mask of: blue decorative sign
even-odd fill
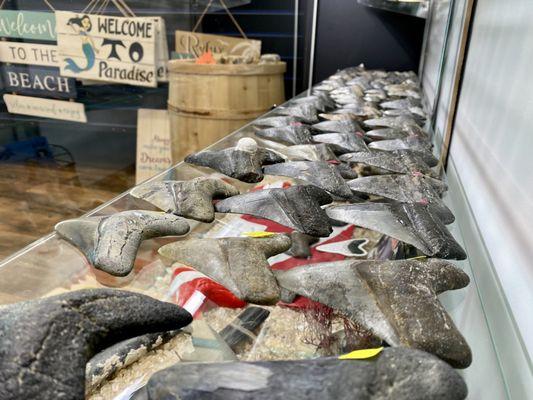
[[[74,78],[69,78],[60,76],[59,68],[55,67],[41,67],[13,65],[3,65],[1,68],[4,91],[22,94],[33,95],[65,99],[75,98],[77,94]]]

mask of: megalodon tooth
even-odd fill
[[[417,203],[427,205],[441,220],[445,224],[450,224],[455,220],[454,215],[444,203],[440,197],[440,193],[436,191],[430,178],[424,176],[404,175],[377,175],[375,176],[361,177],[348,182],[348,186],[355,192],[376,195],[403,203]]]
[[[424,122],[427,116],[423,109],[419,107],[411,107],[408,109],[392,109],[384,110],[383,113],[384,116],[403,116],[410,117],[417,121]]]
[[[294,124],[300,124],[303,122],[301,119],[291,116],[271,116],[267,117],[263,117],[253,121],[253,125],[257,126],[270,127],[281,127],[288,126]]]
[[[293,99],[288,103],[289,105],[302,104],[312,104],[317,110],[321,111],[325,111],[330,108],[334,108],[334,104],[332,100],[326,95],[315,94],[309,96],[301,97]]]
[[[365,126],[372,128],[377,127],[384,127],[395,128],[405,130],[409,132],[409,128],[416,128],[421,129],[419,125],[416,120],[411,117],[405,116],[385,116],[375,119],[369,119],[364,121]]]
[[[136,400],[160,400],[162,392],[176,399],[188,400],[199,399],[237,400],[266,400],[279,399],[302,400],[346,399],[415,400],[464,400],[467,395],[467,387],[463,379],[456,371],[444,362],[423,351],[399,348],[386,348],[375,358],[364,360],[340,360],[336,357],[297,360],[177,364],[154,374],[146,386],[131,399]]]
[[[380,150],[390,151],[397,150],[415,150],[421,152],[427,152],[431,153],[432,147],[433,147],[430,141],[426,138],[418,136],[406,136],[408,137],[385,140],[381,140],[370,143],[368,147]]]
[[[55,296],[0,307],[0,398],[4,400],[33,399],[55,399],[76,400],[85,398],[85,381],[86,363],[97,353],[118,342],[148,333],[176,330],[187,325],[192,321],[192,317],[188,312],[176,305],[156,300],[148,296],[131,292],[109,289],[91,289],[71,292]]]
[[[391,346],[415,348],[433,354],[457,368],[466,368],[471,364],[472,356],[469,346],[438,299],[437,295],[448,290],[454,290],[466,287],[470,281],[468,275],[451,263],[440,259],[383,261],[373,260],[355,261],[347,260],[305,265],[285,271],[276,271],[276,277],[281,287],[340,311],[348,317],[382,339]]]
[[[431,169],[417,153],[409,150],[399,150],[391,151],[371,150],[345,154],[339,157],[340,160],[352,164],[363,164],[374,167],[394,173],[403,174],[421,174],[437,178],[437,174]]]
[[[385,101],[381,103],[380,102],[380,107],[386,109],[408,109],[412,107],[420,107],[422,106],[420,101],[415,99],[409,98],[403,98],[401,99]]]
[[[323,121],[316,124],[312,125],[312,128],[319,131],[326,132],[349,133],[353,134],[357,132],[363,133],[364,131],[358,123],[354,121]]]
[[[258,304],[274,304],[279,301],[280,291],[275,278],[270,268],[267,258],[286,251],[291,247],[290,237],[286,235],[276,235],[271,237],[261,238],[236,237],[191,239],[172,243],[162,246],[158,252],[165,258],[173,262],[178,262],[190,266],[224,286],[240,299],[246,302]]]
[[[276,114],[295,117],[306,123],[314,123],[318,121],[317,108],[313,104],[309,103],[304,103],[300,104],[277,107],[273,112]]]
[[[347,257],[360,257],[365,256],[369,253],[363,247],[368,243],[369,239],[347,239],[349,240],[328,243],[316,246],[316,250],[324,252],[343,255]]]
[[[414,246],[427,256],[437,257],[445,259],[456,259],[461,260],[466,259],[466,254],[461,245],[457,243],[440,218],[426,206],[419,204],[395,203],[362,203],[356,204],[333,206],[326,209],[327,214],[331,218],[376,231]]]
[[[366,136],[374,140],[386,140],[403,139],[413,135],[410,133],[400,129],[396,128],[381,128],[377,129],[370,130],[365,132],[365,136]],[[419,136],[426,139],[427,139],[427,135],[423,134],[425,135]]]
[[[295,161],[337,161],[337,157],[330,146],[328,144],[321,143],[317,144],[312,144],[298,145],[288,146],[279,152],[287,156],[290,160]]]
[[[132,271],[138,249],[142,241],[152,238],[167,236],[179,236],[187,234],[190,228],[185,219],[161,212],[133,210],[120,212],[109,216],[80,218],[63,221],[55,225],[55,231],[63,238],[78,248],[95,268],[115,276],[126,276]]]
[[[135,197],[144,200],[154,205],[163,211],[187,218],[208,223],[213,221],[215,217],[213,203],[213,199],[221,199],[233,196],[239,194],[239,190],[233,186],[219,179],[200,177],[187,181],[169,181],[153,182],[135,187],[129,194]]]
[[[180,330],[175,330],[165,332],[149,333],[122,341],[107,348],[93,356],[86,365],[86,388],[89,391],[93,390],[99,386],[105,381],[122,369],[132,364],[142,358],[149,352],[157,348],[172,339],[182,331]]]
[[[321,206],[332,202],[331,196],[324,190],[312,185],[299,185],[284,189],[274,188],[254,191],[222,200],[215,204],[216,212],[247,214],[271,220],[306,234],[319,237],[328,237],[332,232],[331,222]]]
[[[316,142],[329,144],[335,153],[341,155],[346,153],[350,153],[362,151],[367,151],[368,148],[363,138],[365,134],[359,133],[329,133],[316,135],[312,138]]]
[[[320,238],[312,236],[299,232],[295,231],[291,233],[291,237],[292,243],[291,248],[286,252],[293,257],[305,259],[311,257],[311,245],[317,243]]]
[[[250,138],[243,138],[238,141],[236,147],[213,151],[205,151],[187,156],[185,162],[196,165],[211,168],[228,176],[248,183],[255,183],[260,182],[263,178],[262,165],[283,162],[284,160],[280,155],[268,149],[264,148],[258,146],[256,141]]]
[[[271,140],[288,145],[292,145],[309,144],[313,143],[311,130],[307,125],[301,124],[295,124],[287,126],[270,128],[260,130],[255,132],[255,135],[263,139]]]
[[[301,180],[325,190],[331,194],[338,197],[347,199],[352,197],[352,193],[349,187],[335,165],[324,161],[292,161],[264,167],[264,173],[268,175],[285,176]]]

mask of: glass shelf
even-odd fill
[[[417,17],[425,19],[428,13],[429,3],[428,1],[409,1],[387,0],[357,0],[357,3],[369,7],[379,9]]]
[[[42,238],[0,262],[0,304],[5,304],[42,297],[55,293],[91,287],[97,288],[106,287],[97,280],[103,276],[88,264],[84,256],[75,248],[52,233]],[[439,297],[472,348],[473,362],[469,368],[460,372],[466,380],[469,390],[469,399],[500,400],[509,398],[509,393],[490,325],[487,321],[485,306],[475,271],[484,266],[477,265],[472,266],[468,261],[454,262],[472,278],[469,286],[463,289],[448,292]],[[150,293],[149,289],[158,283],[167,272],[158,255],[157,249],[168,242],[168,237],[144,241],[138,253],[134,271],[130,276],[105,281],[106,285],[123,289]],[[169,179],[184,180],[202,176],[220,177],[221,175],[205,168],[196,167],[182,162],[141,184]],[[107,215],[120,211],[136,209],[149,209],[145,203],[140,204],[128,191],[85,215]],[[191,226],[191,232],[187,237],[200,237],[205,235],[207,231],[222,229],[227,226],[228,218],[238,218],[235,216],[217,214],[216,220],[210,224],[202,224],[195,221],[188,221]],[[241,137],[255,137],[252,122],[209,147],[209,149],[220,149],[234,146]],[[456,222],[448,227],[451,232],[467,251],[470,257],[472,251],[470,240],[465,243],[464,228],[459,226],[459,215]],[[457,195],[453,194],[445,199],[454,213],[463,212],[457,208],[462,207]],[[232,180],[230,181],[243,192],[249,191],[254,185]],[[513,326],[500,327],[515,332]],[[456,184],[449,181],[451,191]],[[167,300],[164,296],[156,297]]]

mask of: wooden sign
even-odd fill
[[[72,77],[103,81],[124,83],[133,85],[153,87],[157,85],[155,39],[157,35],[157,21],[153,18],[131,18],[99,15],[79,14],[62,11],[56,11],[56,26],[61,75]]]
[[[169,168],[172,164],[171,147],[170,126],[168,110],[138,109],[137,132],[137,145],[136,168],[136,184],[140,183],[153,176]]]
[[[166,32],[166,27],[164,19],[161,16],[155,19],[157,24],[156,43],[156,65],[157,81],[162,82],[168,82],[168,75],[167,64],[169,60],[169,52],[167,39]]]
[[[0,41],[0,62],[31,65],[52,66],[59,66],[59,59],[58,50],[56,45],[52,45],[12,42]]]
[[[80,103],[65,101],[39,98],[17,95],[4,94],[3,98],[9,113],[49,118],[63,120],[86,123],[87,121],[84,105]]]
[[[196,58],[209,51],[215,54],[249,57],[258,60],[261,54],[261,41],[238,38],[226,36],[207,34],[177,30],[175,34],[176,36],[176,53],[181,54],[191,54]]]
[[[9,65],[3,65],[1,68],[3,85],[6,91],[30,95],[45,96],[64,99],[75,98],[77,94],[75,82],[75,79],[60,76],[58,67],[42,67]]]
[[[56,25],[55,17],[54,13],[44,12],[25,11],[15,10],[0,10],[0,37],[16,38],[23,39],[53,41],[57,40],[55,31]]]

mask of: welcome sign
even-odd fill
[[[16,38],[21,39],[43,40],[56,41],[56,23],[54,13],[44,12],[9,10],[0,10],[0,37]]]
[[[111,82],[117,82],[140,86],[156,87],[157,83],[156,50],[156,37],[161,28],[158,29],[158,23],[156,19],[142,17],[136,18],[81,14],[62,11],[56,11],[56,27],[61,75],[71,77]]]
[[[74,79],[60,76],[58,68],[48,67],[18,66],[20,65],[1,65],[2,79],[5,90],[11,92],[28,95],[44,96],[65,99],[75,98],[77,94],[76,87]]]

